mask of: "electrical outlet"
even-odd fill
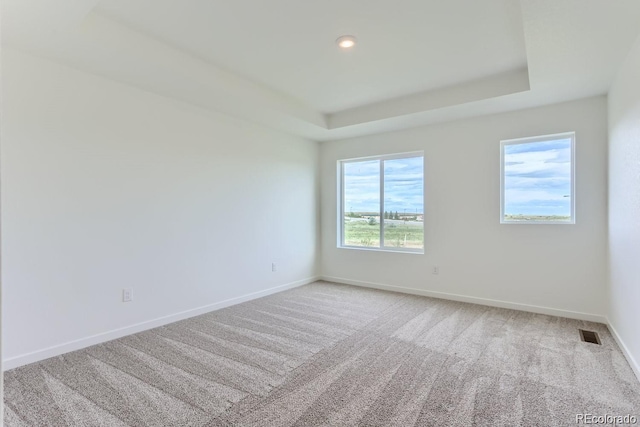
[[[433,266],[432,270],[432,274],[434,275],[438,275],[439,273],[439,267],[437,266]]]
[[[122,301],[124,302],[128,302],[132,301],[132,294],[133,290],[130,288],[124,288],[122,292]]]
[[[277,266],[275,262],[273,262],[271,266],[272,272],[276,272],[277,270]]]

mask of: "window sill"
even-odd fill
[[[500,224],[513,225],[575,225],[575,221],[501,221]]]
[[[424,255],[424,249],[404,249],[382,248],[361,247],[353,246],[337,246],[338,249],[356,250],[360,251],[373,252],[380,252],[409,254],[418,255]]]

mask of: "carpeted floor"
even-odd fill
[[[574,426],[577,414],[640,415],[640,384],[604,325],[509,310],[319,282],[5,372],[5,426],[310,426]],[[602,346],[580,342],[578,327],[598,331]]]

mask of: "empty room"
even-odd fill
[[[640,425],[640,0],[322,0],[3,0],[0,4],[0,208],[2,413],[4,426],[503,426]]]

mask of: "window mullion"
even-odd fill
[[[340,196],[341,200],[340,205],[340,213],[339,217],[340,223],[340,246],[344,246],[346,241],[345,238],[344,223],[345,225],[345,190],[344,167],[344,163],[340,162]]]
[[[384,248],[384,213],[383,215],[384,209],[384,160],[381,159],[380,162],[380,217],[380,248]]]

